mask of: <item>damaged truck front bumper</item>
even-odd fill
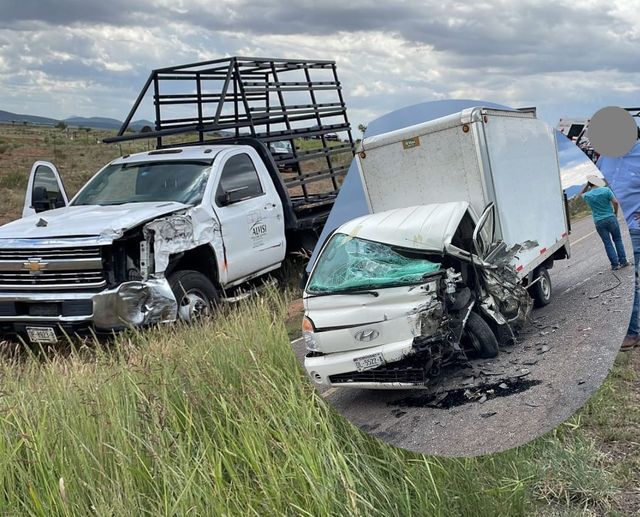
[[[131,281],[120,284],[117,288],[94,292],[71,293],[47,292],[19,293],[0,293],[0,329],[3,334],[23,334],[28,327],[51,327],[58,331],[62,328],[65,332],[86,331],[92,329],[99,333],[158,323],[175,321],[177,316],[177,302],[166,278],[152,278],[146,281]]]
[[[384,381],[380,375],[381,372],[386,372],[386,365],[399,365],[399,362],[411,357],[415,352],[413,338],[400,341],[363,349],[323,355],[313,352],[308,353],[305,358],[304,365],[310,378],[317,384],[323,386],[343,386],[347,383],[350,387],[377,388],[383,389],[394,388],[412,388],[421,387],[415,383],[400,379],[406,376],[406,367],[398,371],[402,376],[394,375],[390,369]],[[370,375],[375,375],[376,379],[366,379]],[[361,371],[356,370],[358,365],[362,367]],[[353,380],[360,377],[361,381]],[[376,367],[367,367],[377,365]]]

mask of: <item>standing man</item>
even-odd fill
[[[616,270],[628,266],[620,229],[617,219],[618,208],[618,204],[613,193],[602,178],[594,175],[587,176],[587,183],[582,189],[579,195],[581,195],[591,209],[592,215],[596,229],[604,245],[606,253],[611,264],[611,269]]]
[[[621,350],[630,350],[640,344],[640,326],[639,322],[640,312],[640,287],[639,283],[640,247],[640,140],[638,140],[627,154],[619,157],[600,156],[597,165],[607,181],[619,202],[626,220],[631,239],[635,265],[635,276],[634,299],[630,323]],[[637,134],[640,138],[640,129]]]

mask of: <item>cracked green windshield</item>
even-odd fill
[[[425,259],[408,257],[402,254],[392,246],[349,236],[344,234],[335,234],[323,250],[307,287],[307,292],[316,294],[363,289],[369,289],[419,283],[424,275],[440,270],[440,264]]]

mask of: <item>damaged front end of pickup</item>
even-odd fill
[[[105,272],[108,288],[93,297],[94,314],[93,322],[97,331],[120,330],[129,327],[172,322],[178,320],[181,294],[172,285],[169,273],[176,260],[183,259],[182,266],[196,268],[194,264],[190,265],[188,253],[200,247],[212,247],[211,256],[215,256],[216,242],[221,242],[219,228],[205,211],[197,207],[179,211],[147,222],[141,226],[125,231],[114,231],[109,235],[113,240],[111,246],[105,248],[104,256]]]

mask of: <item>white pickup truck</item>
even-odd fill
[[[180,319],[188,321],[203,311],[210,311],[222,300],[233,301],[254,286],[248,283],[280,268],[287,251],[311,245],[322,227],[338,192],[338,181],[348,167],[331,160],[344,152],[347,164],[353,155],[353,144],[344,104],[340,98],[328,112],[326,104],[290,105],[270,99],[258,121],[259,94],[285,88],[290,83],[281,77],[291,71],[336,71],[334,62],[230,58],[202,64],[187,65],[153,72],[146,87],[179,78],[180,84],[191,91],[188,79],[198,82],[198,94],[157,94],[156,131],[140,135],[124,134],[137,103],[115,141],[145,137],[158,138],[157,150],[122,156],[102,167],[70,201],[54,164],[38,161],[31,171],[22,218],[0,227],[0,338],[20,334],[35,343],[54,343],[64,335],[85,332],[108,333],[118,329]],[[198,108],[198,116],[176,120],[161,115],[160,107],[188,102]],[[314,89],[339,92],[337,77],[332,81],[291,83],[313,95]],[[218,93],[204,93],[200,81],[214,77],[227,79]],[[319,136],[321,143],[310,150],[299,150],[295,144],[305,135]],[[203,103],[215,97],[219,101],[217,117],[205,118]],[[325,137],[340,130],[347,135],[347,143],[329,147]],[[210,132],[235,129],[238,136],[219,139],[207,138]],[[199,140],[175,145],[176,136],[194,132]],[[242,100],[253,102],[253,111],[240,110]],[[263,85],[266,80],[277,74],[277,86]],[[262,83],[247,91],[259,72]],[[275,152],[271,144],[285,141]],[[332,124],[324,124],[325,115],[332,117]],[[239,131],[249,129],[249,137]]]
[[[533,302],[540,306],[551,303],[552,288],[548,270],[555,260],[569,258],[568,223],[560,177],[554,131],[532,113],[476,107],[430,121],[366,138],[354,163],[361,182],[370,214],[342,223],[325,242],[314,263],[303,294],[305,313],[303,329],[307,351],[305,366],[312,380],[321,385],[378,388],[401,388],[425,386],[445,366],[471,353],[490,358],[498,353],[498,345],[513,342],[514,334],[528,318]]]

